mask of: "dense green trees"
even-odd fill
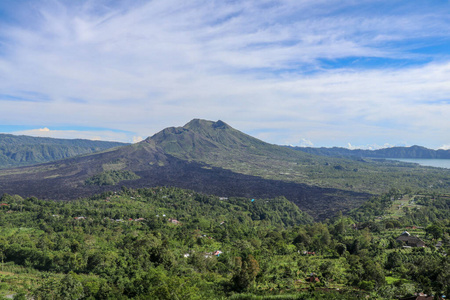
[[[260,271],[259,264],[255,258],[250,254],[243,260],[240,256],[235,258],[235,269],[234,274],[232,278],[233,289],[240,292],[247,290],[255,281],[256,277]]]
[[[115,170],[111,171],[105,171],[99,174],[93,176],[85,180],[85,184],[88,185],[97,185],[99,186],[114,185],[122,181],[139,179],[140,177],[133,172],[129,171],[124,171]]]
[[[238,293],[258,295],[294,294],[300,291],[310,290],[308,297],[351,299],[357,288],[360,298],[373,293],[388,299],[417,290],[441,294],[447,293],[450,279],[449,260],[445,255],[450,227],[449,219],[438,219],[446,213],[442,212],[422,232],[422,236],[431,247],[424,249],[403,249],[394,239],[404,229],[400,229],[434,210],[435,204],[442,208],[445,195],[435,195],[427,200],[421,211],[407,214],[396,220],[373,220],[363,215],[361,223],[356,220],[369,206],[365,206],[351,218],[341,214],[323,223],[313,223],[309,217],[284,198],[251,200],[244,198],[232,198],[225,200],[176,188],[159,187],[136,190],[123,188],[121,192],[108,192],[86,199],[70,202],[56,202],[6,195],[1,196],[0,219],[0,253],[4,258],[5,271],[20,267],[37,276],[26,286],[10,281],[7,285],[40,299],[128,299],[218,299]],[[372,207],[384,207],[376,201],[387,202],[399,196],[391,193],[375,199]],[[337,288],[344,292],[338,296],[331,291]],[[322,287],[329,289],[328,296],[323,296]],[[385,222],[391,222],[393,228],[386,230]],[[438,242],[442,242],[441,248],[432,246]]]

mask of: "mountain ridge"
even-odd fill
[[[173,186],[215,195],[260,198],[271,198],[283,196],[316,218],[321,219],[329,217],[338,211],[346,211],[357,207],[372,195],[400,186],[428,189],[431,185],[436,190],[449,188],[450,182],[450,172],[440,171],[394,162],[373,162],[369,160],[358,161],[338,158],[318,156],[264,142],[239,131],[222,121],[217,122],[195,119],[181,127],[169,127],[138,143],[105,150],[97,153],[74,157],[55,162],[0,171],[0,193],[18,194],[24,197],[35,196],[39,198],[59,200],[69,200],[88,196],[110,190],[118,190],[123,186],[131,188],[139,188],[159,186]],[[117,185],[104,186],[86,185],[86,180],[105,172],[136,173],[135,179],[119,181]]]
[[[195,119],[181,127],[170,127],[163,130],[148,138],[156,142],[161,147],[171,154],[180,154],[173,150],[172,151],[170,144],[175,141],[177,142],[181,149],[187,148],[189,150],[195,149],[195,143],[200,143],[200,146],[205,147],[209,150],[221,149],[226,149],[234,147],[246,147],[260,145],[270,145],[233,128],[224,122],[220,120],[216,122],[197,119]],[[176,134],[168,138],[172,134]]]
[[[295,147],[289,146],[289,148],[311,154],[335,157],[357,157],[380,158],[400,158],[445,159],[450,159],[450,150],[444,150],[442,149],[434,150],[422,146],[414,145],[409,147],[393,147],[374,150],[354,149],[350,149],[339,147],[333,147],[329,148],[325,147],[316,148],[312,147]]]
[[[170,127],[162,130],[146,140],[152,140],[167,153],[179,158],[184,159],[200,161],[207,164],[211,164],[217,167],[229,168],[230,164],[246,164],[247,161],[254,161],[259,164],[263,164],[270,160],[273,165],[282,165],[280,160],[287,160],[291,161],[307,159],[311,155],[297,152],[287,148],[265,142],[253,137],[233,128],[224,122],[220,120],[216,122],[198,119],[194,119],[182,127]],[[250,171],[246,175],[254,175]]]
[[[232,128],[224,122],[199,121],[195,120],[182,127],[167,128],[139,143],[110,149],[97,153],[69,158],[55,162],[14,169],[0,170],[0,193],[18,194],[22,196],[34,196],[45,199],[70,200],[110,190],[118,190],[123,185],[132,188],[139,188],[155,186],[174,186],[211,194],[230,196],[240,196],[256,198],[270,198],[284,196],[305,211],[319,218],[324,218],[326,214],[339,209],[345,211],[362,203],[370,195],[331,188],[316,187],[301,183],[281,181],[243,173],[204,162],[225,155],[221,162],[226,161],[252,163],[250,159],[263,153],[271,153],[274,148],[282,153],[289,152],[297,157],[310,156],[263,142]],[[86,179],[106,171],[118,171],[116,170],[130,171],[138,175],[139,179],[124,181],[115,186],[94,186],[85,184]],[[258,155],[244,151],[254,148]],[[194,159],[209,154],[208,159]],[[346,199],[353,199],[349,206]],[[269,147],[258,149],[257,145]],[[276,156],[276,152],[270,155]]]
[[[79,155],[93,153],[115,147],[126,145],[126,143],[103,141],[95,141],[83,139],[63,139],[40,137],[34,137],[22,135],[0,134],[0,168],[6,168],[30,165],[63,159]]]

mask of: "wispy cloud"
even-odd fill
[[[144,138],[167,126],[181,125],[193,118],[221,119],[251,134],[261,128],[272,128],[263,135],[270,142],[284,144],[298,144],[302,137],[315,145],[345,145],[349,141],[356,144],[412,143],[436,147],[449,143],[449,125],[450,58],[439,48],[450,44],[449,7],[434,1],[426,4],[383,1],[188,1],[168,0],[111,2],[107,1],[74,1],[20,1],[19,6],[7,11],[15,17],[0,24],[0,107],[4,124],[41,124],[48,127],[62,125],[101,127],[126,130]],[[129,141],[133,141],[131,136],[122,136]],[[105,131],[98,136],[105,138]]]
[[[299,145],[301,147],[313,147],[314,145],[311,141],[304,138],[302,138]]]
[[[396,146],[406,146],[404,145],[392,145],[387,143],[383,145],[371,144],[373,145],[359,145],[357,146],[350,143],[348,143],[347,146],[348,149],[353,150],[357,149],[368,150],[375,150],[389,148]]]
[[[86,139],[93,140],[116,141],[127,141],[131,139],[136,142],[143,139],[139,137],[135,137],[131,136],[123,132],[118,132],[106,130],[99,131],[93,130],[52,130],[46,127],[42,128],[32,129],[11,132],[12,134],[19,135],[23,135],[41,137],[59,138],[72,139]]]

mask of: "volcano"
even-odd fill
[[[226,197],[233,196],[256,198],[272,198],[283,196],[317,219],[323,219],[339,211],[345,211],[358,206],[370,196],[369,194],[305,184],[295,180],[296,174],[289,173],[289,169],[298,164],[311,163],[315,156],[288,148],[267,143],[239,131],[220,120],[216,122],[198,119],[194,119],[184,126],[167,128],[138,143],[119,147],[92,154],[78,156],[54,162],[12,169],[0,170],[0,193],[17,194],[23,197],[35,196],[42,199],[63,200],[70,200],[112,190],[118,190],[123,186],[130,188],[141,188],[159,186],[173,186]],[[118,174],[126,172],[138,175],[129,180],[120,180],[114,185],[98,185],[86,184],[90,178],[114,171]]]

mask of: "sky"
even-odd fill
[[[137,142],[167,127],[183,125],[193,119],[221,120],[235,128],[267,142],[282,145],[376,149],[381,147],[419,145],[434,149],[450,149],[450,5],[450,1],[300,0],[149,0],[1,0],[0,5],[0,132],[25,135]]]

